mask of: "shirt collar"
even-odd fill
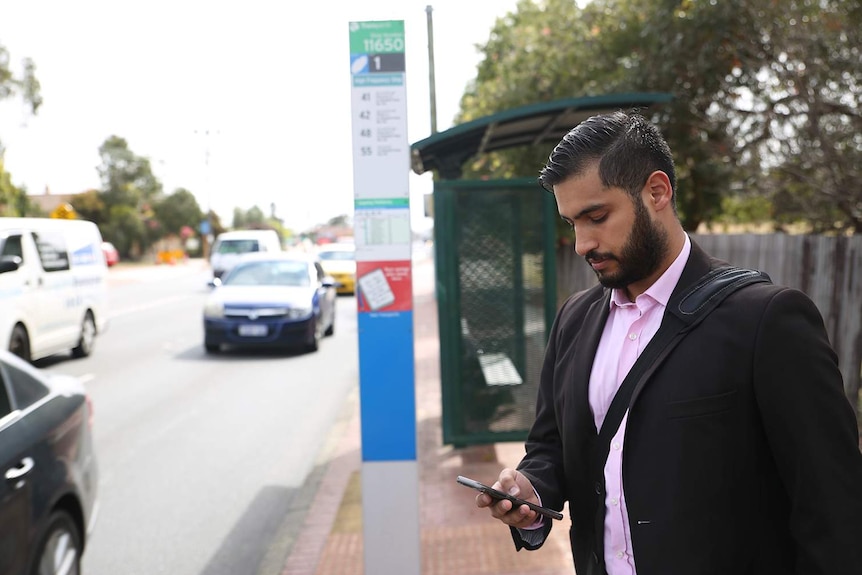
[[[681,276],[691,250],[691,243],[688,234],[685,234],[684,244],[680,252],[673,262],[663,274],[642,294],[637,297],[635,303],[643,296],[648,296],[655,301],[666,307],[672,293]],[[615,305],[620,307],[632,304],[622,290],[614,289],[611,294],[610,303],[611,306]]]

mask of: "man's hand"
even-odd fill
[[[512,502],[505,500],[497,500],[484,493],[480,493],[476,498],[476,505],[481,508],[489,508],[492,516],[512,527],[521,528],[526,528],[535,524],[539,516],[526,505],[521,505],[514,509]],[[534,488],[528,478],[516,470],[507,468],[502,470],[497,481],[492,486],[493,488],[538,505],[540,502],[536,496]]]

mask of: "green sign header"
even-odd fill
[[[398,209],[409,208],[409,198],[405,198],[355,199],[354,205],[355,209],[387,209]]]
[[[404,34],[404,21],[366,21],[364,22],[350,22],[350,54],[368,54],[405,53]]]

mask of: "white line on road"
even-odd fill
[[[167,304],[185,300],[194,297],[189,295],[177,295],[163,298],[135,306],[128,307],[109,314],[109,319],[114,319],[123,316],[156,308]]]

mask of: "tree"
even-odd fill
[[[346,214],[342,214],[334,217],[329,220],[326,225],[333,227],[352,227],[352,222],[350,216]]]
[[[165,233],[179,235],[180,231],[185,225],[197,230],[203,218],[203,213],[194,195],[188,190],[184,188],[178,188],[171,194],[156,201],[153,207],[156,219],[160,222],[160,227]]]
[[[815,231],[855,229],[862,232],[862,193],[858,185],[862,119],[859,102],[862,97],[862,32],[862,6],[859,2],[795,0],[748,0],[733,3],[657,2],[635,1],[647,24],[644,28],[640,69],[647,84],[672,85],[677,98],[673,107],[672,136],[676,150],[685,150],[691,165],[683,165],[684,181],[710,193],[711,202],[693,204],[702,220],[707,221],[716,216],[714,200],[722,195],[767,196],[775,201],[774,221],[806,220]],[[709,187],[716,178],[724,184],[722,188]]]
[[[283,242],[293,236],[293,232],[284,227],[282,220],[275,216],[275,204],[270,204],[270,214],[268,217],[259,206],[253,206],[247,210],[235,206],[233,213],[232,229],[271,229],[277,232]]]
[[[5,170],[2,147],[0,149],[0,216],[20,216],[27,215],[27,210],[29,203],[25,189],[17,187],[12,181],[10,173]]]
[[[214,237],[225,231],[227,231],[227,229],[221,221],[220,218],[216,212],[210,209],[206,215],[206,219],[210,225],[210,232]]]
[[[727,144],[720,126],[705,120],[709,102],[726,65],[716,54],[728,31],[709,23],[713,17],[724,23],[729,7],[722,11],[708,3],[694,3],[712,10],[682,23],[662,12],[681,3],[640,0],[595,0],[582,9],[569,0],[549,0],[540,3],[522,0],[516,13],[498,21],[487,44],[481,48],[484,53],[475,84],[462,100],[462,116],[467,119],[489,112],[532,103],[583,96],[595,96],[617,92],[671,92],[677,97],[655,120],[661,125],[675,153],[681,177],[676,201],[684,226],[690,230],[719,212],[721,192],[729,187],[729,173],[724,169]],[[549,151],[545,148],[494,155],[472,166],[504,177],[537,175]]]
[[[235,208],[233,218],[233,229],[257,229],[271,227],[267,225],[267,218],[261,208],[255,205],[244,211],[240,208]]]
[[[100,226],[104,239],[113,243],[123,258],[139,258],[146,247],[143,243],[143,238],[146,238],[146,231],[144,222],[135,208],[127,205],[116,205],[109,208],[108,220],[104,225]]]
[[[117,136],[111,136],[99,147],[99,152],[102,162],[98,169],[102,182],[102,189],[105,203],[110,207],[120,205],[133,206],[141,208],[157,199],[162,192],[162,185],[152,173],[150,162],[147,158],[138,156],[131,151],[126,140]]]
[[[31,59],[25,58],[22,62],[22,72],[17,76],[10,65],[10,55],[6,48],[0,44],[0,101],[19,95],[29,108],[30,113],[35,115],[42,103],[42,98],[40,92],[40,85],[35,73],[35,65]],[[0,216],[17,216],[38,215],[39,211],[29,200],[26,193],[26,189],[17,187],[12,183],[11,176],[5,169],[3,160],[4,152],[2,141],[0,141]]]
[[[72,206],[79,215],[81,219],[92,221],[100,227],[106,223],[108,219],[108,210],[104,202],[98,189],[90,189],[71,198],[70,202]]]
[[[164,234],[152,206],[161,199],[162,185],[153,174],[148,158],[138,156],[131,151],[125,139],[114,135],[109,137],[98,149],[102,162],[98,169],[102,182],[100,198],[104,203],[107,213],[106,234],[125,258],[138,256]]]
[[[517,106],[563,98],[621,92],[670,92],[675,100],[653,113],[675,153],[679,182],[677,202],[684,228],[691,230],[720,216],[724,198],[735,194],[770,195],[786,216],[821,219],[834,228],[859,230],[862,201],[859,182],[860,150],[860,101],[862,8],[858,1],[822,0],[742,0],[738,2],[702,2],[694,0],[595,0],[580,10],[571,0],[520,1],[516,12],[498,20],[486,44],[478,47],[483,54],[476,78],[462,98],[458,121],[465,121]],[[535,147],[479,157],[465,172],[472,176],[512,177],[536,175],[549,151]]]
[[[35,115],[42,103],[41,90],[40,84],[36,76],[36,66],[30,58],[23,58],[22,63],[22,70],[20,75],[16,75],[10,66],[10,56],[8,50],[0,44],[0,101],[15,96],[20,96],[28,106],[31,113]]]
[[[752,3],[759,11],[756,51],[740,54],[741,64],[733,70],[737,85],[731,102],[736,105],[728,112],[734,131],[743,135],[739,146],[740,156],[755,175],[758,186],[773,200],[775,220],[780,224],[806,220],[814,231],[862,233],[862,137],[862,3],[855,1],[826,0],[818,2],[795,0],[779,3],[761,0]]]

